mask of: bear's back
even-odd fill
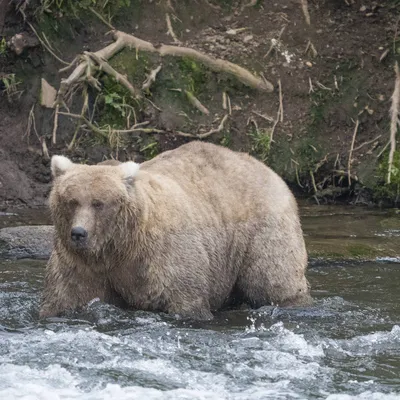
[[[224,147],[205,142],[193,141],[174,150],[164,152],[151,160],[141,164],[141,170],[174,180],[187,191],[199,196],[211,197],[235,208],[239,205],[252,205],[251,209],[258,208],[273,210],[275,206],[281,210],[286,208],[285,204],[290,208],[297,207],[291,192],[282,179],[267,166],[247,154],[233,151]]]

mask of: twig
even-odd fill
[[[73,118],[82,120],[92,131],[104,137],[105,137],[109,136],[102,130],[97,127],[88,120],[82,115],[59,111],[58,115],[63,115],[68,116]]]
[[[391,143],[390,139],[378,154],[377,153],[377,158],[380,158],[381,156],[390,144]]]
[[[381,134],[379,135],[375,138],[369,141],[367,141],[361,144],[357,147],[353,149],[353,153],[354,152],[360,149],[366,145],[373,143],[379,139],[382,135]]]
[[[301,0],[301,4],[302,10],[305,18],[306,24],[310,26],[311,25],[310,16],[308,8],[308,1],[306,0]]]
[[[89,7],[89,10],[95,15],[108,27],[112,30],[116,30],[115,29],[109,22],[104,19],[102,15],[99,14],[96,10],[91,7]]]
[[[298,169],[297,165],[295,163],[295,171],[297,183],[299,186],[300,187],[303,189],[304,189],[304,186],[301,184],[299,176]]]
[[[194,94],[186,90],[184,91],[190,103],[201,112],[204,114],[209,115],[210,112],[209,111],[194,95]]]
[[[317,194],[318,191],[316,186],[314,174],[312,170],[309,171],[309,172],[311,179],[315,195],[316,194]]]
[[[317,87],[318,85],[321,89],[329,91],[332,91],[332,89],[328,87],[327,87],[318,81],[316,81]]]
[[[253,113],[258,116],[269,122],[274,122],[274,119],[271,117],[264,115],[253,110],[252,111]]]
[[[162,65],[160,65],[155,69],[153,69],[147,77],[142,86],[142,91],[146,91],[150,89],[151,85],[155,82],[157,75],[160,71],[162,67]]]
[[[357,119],[354,130],[353,136],[349,153],[348,164],[348,185],[350,188],[351,184],[351,173],[352,155],[355,141],[359,125],[359,120]]]
[[[394,91],[392,97],[392,102],[390,110],[391,119],[390,132],[390,149],[388,163],[388,168],[387,183],[390,184],[391,182],[391,176],[393,161],[394,154],[396,149],[396,141],[397,125],[399,124],[400,108],[400,77],[399,66],[396,60],[395,67],[395,75],[396,73],[395,86]]]
[[[311,77],[309,77],[309,94],[313,92],[314,92],[314,90],[312,82]]]
[[[265,54],[263,58],[267,58],[272,51],[278,46],[278,43],[280,43],[280,40],[283,33],[286,28],[286,24],[281,30],[277,37],[278,38],[275,38],[271,39],[271,44],[269,49],[266,54]]]
[[[179,131],[175,131],[176,134],[180,136],[192,138],[203,139],[208,137],[212,135],[213,134],[221,132],[224,128],[224,125],[227,120],[229,115],[225,115],[223,119],[221,121],[218,127],[219,128],[211,129],[210,131],[200,134],[195,134],[187,133]]]
[[[312,55],[310,56],[315,57],[319,54],[318,53],[315,47],[311,41],[312,40],[308,40],[304,54],[307,54],[310,49],[311,51]]]
[[[224,128],[224,125],[228,118],[228,115],[225,115],[218,127],[219,128],[213,129],[205,133],[197,135],[198,138],[201,139],[207,138],[213,134],[221,132]]]
[[[52,139],[52,144],[55,145],[56,143],[56,134],[58,126],[59,107],[59,104],[56,104],[55,109],[54,122],[53,126]]]
[[[166,15],[166,21],[168,29],[167,34],[171,36],[175,43],[181,43],[177,37],[173,29],[169,14],[167,12]]]
[[[38,39],[39,41],[46,50],[55,58],[60,62],[66,65],[68,65],[71,63],[66,62],[57,56],[51,49],[43,40],[39,35],[33,26],[27,21],[26,21],[27,23]]]
[[[280,122],[283,122],[283,99],[282,92],[281,81],[279,78],[278,82],[279,90],[279,94],[280,112]]]

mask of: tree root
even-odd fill
[[[388,163],[388,168],[387,183],[390,184],[391,182],[391,176],[393,165],[393,159],[396,148],[396,140],[397,126],[400,125],[399,121],[400,113],[400,73],[398,64],[396,61],[395,66],[395,75],[396,73],[395,86],[394,91],[392,97],[392,102],[390,112],[391,117],[390,134],[390,149]]]
[[[306,24],[310,26],[311,24],[310,16],[308,8],[308,1],[306,0],[301,0],[301,4],[302,10],[305,18]]]
[[[162,67],[162,65],[159,65],[157,68],[152,70],[146,79],[142,86],[142,91],[148,91],[153,83],[155,82],[157,75],[160,71]]]
[[[351,173],[352,155],[353,151],[356,137],[358,130],[359,124],[359,120],[357,119],[353,135],[350,149],[349,153],[348,164],[347,175],[348,173],[348,185],[350,188],[351,184]]]
[[[160,54],[162,56],[189,57],[205,65],[216,72],[224,72],[234,76],[243,83],[248,86],[263,91],[272,92],[274,88],[270,82],[257,77],[246,69],[228,61],[214,58],[191,48],[166,45],[161,45],[160,47],[156,47],[151,43],[120,31],[113,31],[113,37],[115,42],[94,53],[89,53],[91,59],[101,61],[101,66],[105,72],[110,71],[111,66],[106,62],[117,53],[127,47],[131,49],[133,48],[137,51],[143,51]],[[64,97],[72,84],[76,83],[84,74],[87,68],[87,60],[82,60],[73,71],[68,78],[62,79],[57,98],[58,104],[62,104]],[[120,77],[123,76],[113,70],[112,75]]]
[[[140,98],[141,96],[140,92],[136,89],[133,86],[124,75],[120,74],[105,61],[99,57],[96,53],[84,52],[85,55],[87,55],[98,64],[99,68],[108,74],[114,77],[116,81],[120,83],[128,89],[131,94],[133,98]]]

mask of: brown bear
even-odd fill
[[[64,311],[80,309],[93,299],[98,297],[102,301],[135,309],[160,311],[200,319],[211,319],[213,311],[238,303],[246,303],[253,307],[271,304],[282,306],[311,304],[311,299],[306,278],[307,256],[295,199],[283,180],[269,168],[251,156],[208,143],[192,142],[174,150],[165,152],[151,160],[140,164],[128,162],[117,165],[79,165],[62,156],[52,156],[51,168],[54,181],[50,197],[50,206],[55,228],[55,244],[47,268],[40,314],[42,317],[58,315]]]

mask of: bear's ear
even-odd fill
[[[123,175],[123,179],[125,180],[127,184],[131,184],[133,181],[133,179],[137,174],[139,170],[140,165],[134,162],[130,161],[128,162],[122,163],[117,167],[122,171]]]
[[[66,157],[56,155],[52,157],[51,162],[51,170],[53,178],[56,178],[62,175],[75,164]]]

